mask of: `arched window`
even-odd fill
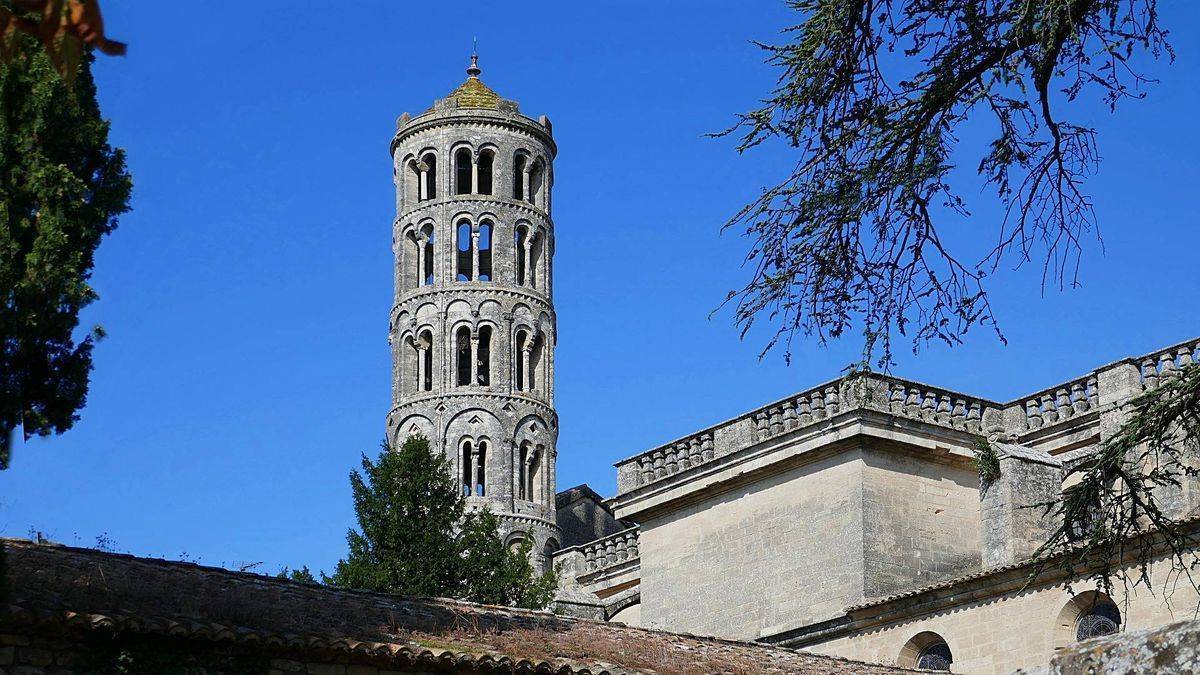
[[[494,152],[490,150],[482,150],[479,156],[477,169],[478,175],[478,193],[484,195],[491,195],[493,192],[493,178]]]
[[[476,495],[481,496],[486,496],[486,464],[487,442],[481,439],[478,444],[476,455]]]
[[[524,286],[527,274],[527,259],[529,252],[530,245],[529,240],[529,230],[527,225],[520,224],[516,227],[514,242],[516,266],[515,267],[515,280],[517,285]]]
[[[471,330],[466,326],[462,326],[456,331],[455,338],[456,370],[456,386],[468,386],[471,382]]]
[[[528,201],[536,206],[544,207],[545,166],[539,158],[534,164],[530,170],[528,194]]]
[[[418,341],[419,355],[420,389],[423,391],[433,391],[433,339],[431,330],[425,330],[419,336]]]
[[[455,153],[454,157],[455,165],[455,194],[462,195],[472,193],[472,154],[469,148],[464,147],[458,149]]]
[[[420,190],[421,174],[416,160],[410,157],[405,164],[403,178],[404,176],[405,196],[406,206],[411,206],[420,200]]]
[[[525,170],[527,159],[525,153],[517,153],[514,157],[513,180],[513,198],[517,200],[525,200],[525,190],[524,186],[525,176]]]
[[[896,664],[903,667],[937,671],[949,671],[953,661],[952,653],[945,639],[936,633],[928,631],[924,631],[912,637],[903,647]]]
[[[469,220],[464,219],[459,221],[456,230],[456,280],[461,281],[471,281],[473,272],[473,257],[471,224]]]
[[[539,288],[539,277],[538,273],[542,256],[542,252],[544,236],[540,236],[540,232],[533,236],[528,249],[529,260],[527,265],[528,269],[528,286],[531,288]]]
[[[529,441],[525,441],[520,444],[518,463],[518,499],[525,500],[530,499],[527,490],[528,482],[530,443]]]
[[[477,370],[476,383],[481,386],[490,386],[490,372],[491,368],[490,361],[492,328],[486,325],[479,328],[478,351],[476,365]]]
[[[421,384],[420,379],[419,360],[420,354],[414,341],[411,335],[404,337],[403,348],[404,357],[403,366],[403,389],[405,393],[412,393],[420,390]]]
[[[545,544],[542,553],[544,561],[549,562],[554,554],[559,548],[558,542],[553,538],[549,538]]]
[[[464,495],[471,495],[473,488],[472,482],[473,470],[472,444],[470,440],[464,440],[461,445],[461,469],[462,491]]]
[[[423,285],[432,285],[435,279],[434,268],[435,233],[432,224],[428,224],[423,227],[422,231],[424,244],[424,254],[420,257],[423,259],[424,275]]]
[[[515,375],[514,379],[516,391],[525,391],[526,387],[527,365],[526,360],[528,356],[527,346],[529,341],[527,332],[523,330],[517,332],[514,353]]]
[[[1099,600],[1084,613],[1079,618],[1076,623],[1076,640],[1080,641],[1112,634],[1119,630],[1121,623],[1121,615],[1118,607],[1110,601],[1104,600]]]
[[[493,227],[491,221],[485,220],[479,225],[478,242],[478,257],[479,263],[478,276],[478,280],[483,281],[492,281],[492,237]]]
[[[413,288],[422,286],[424,264],[422,255],[424,247],[415,228],[408,232],[406,239],[407,244],[406,255],[408,258],[407,265],[409,278]]]
[[[422,171],[424,182],[424,195],[423,200],[434,199],[437,197],[437,162],[436,155],[431,152],[424,155],[421,160],[426,168]]]

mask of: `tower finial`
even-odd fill
[[[466,72],[470,78],[478,78],[481,72],[481,70],[478,65],[477,44],[477,39],[473,38],[473,48],[471,58],[471,63]]]

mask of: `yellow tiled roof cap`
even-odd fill
[[[471,55],[471,65],[467,68],[468,79],[447,96],[455,100],[459,108],[474,108],[497,109],[501,98],[498,94],[482,82],[479,78],[481,71],[478,65],[478,57],[475,53]]]

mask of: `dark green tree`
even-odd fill
[[[66,84],[41,46],[30,37],[20,34],[8,37],[22,53],[0,68],[0,470],[8,465],[14,433],[20,427],[26,437],[66,432],[75,422],[86,401],[94,344],[103,334],[99,326],[80,334],[78,313],[98,297],[89,283],[96,249],[104,236],[116,228],[118,215],[127,211],[132,186],[122,151],[108,144],[109,124],[100,117],[88,54],[71,85]]]
[[[511,552],[504,546],[498,531],[499,519],[487,512],[466,512],[465,500],[451,474],[446,457],[432,451],[427,439],[414,435],[396,451],[385,442],[377,460],[362,456],[362,472],[353,471],[350,478],[359,530],[351,529],[347,536],[349,555],[339,563],[328,581],[338,586],[415,596],[452,597],[487,603],[540,608],[549,604],[556,583],[552,573],[537,576],[529,562],[527,548]]]

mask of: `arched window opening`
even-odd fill
[[[513,198],[517,200],[525,200],[525,195],[524,183],[525,179],[526,156],[522,153],[517,153],[514,158],[513,179]]]
[[[435,153],[427,153],[421,160],[425,167],[423,171],[424,191],[424,195],[423,200],[435,199],[437,196],[437,161]]]
[[[529,469],[527,473],[528,484],[526,490],[528,500],[535,501],[541,500],[540,490],[537,489],[542,473],[541,468],[542,454],[543,446],[539,445],[533,449],[529,461]]]
[[[476,383],[480,386],[490,386],[490,361],[492,328],[489,326],[482,326],[479,331],[478,350],[476,365],[477,370]]]
[[[927,647],[922,651],[918,658],[916,666],[918,669],[938,671],[949,671],[952,663],[953,659],[950,649],[945,642],[938,642]]]
[[[433,391],[433,345],[432,332],[427,330],[421,333],[419,337],[419,346],[420,356],[419,367],[421,371],[420,378],[420,386],[423,391]]]
[[[528,391],[543,391],[544,375],[544,363],[542,365],[544,340],[540,334],[531,338],[531,347],[528,358],[528,367],[529,373],[527,377],[528,387]]]
[[[936,671],[949,671],[953,662],[953,656],[946,640],[936,633],[924,631],[914,636],[904,645],[897,660],[897,665],[908,668]]]
[[[516,348],[514,354],[516,391],[525,391],[525,386],[527,370],[526,360],[528,356],[527,346],[529,341],[527,332],[523,331],[518,331],[515,343]]]
[[[462,488],[463,495],[472,495],[472,483],[473,470],[472,445],[468,439],[462,442],[461,451],[461,464],[462,470],[461,474]]]
[[[402,388],[405,393],[413,393],[421,388],[420,378],[419,361],[420,354],[414,341],[411,335],[404,338],[403,347],[404,358],[402,379]]]
[[[544,236],[534,235],[530,243],[529,249],[528,274],[528,286],[532,288],[539,288],[539,277],[538,273],[541,261]]]
[[[434,268],[435,233],[431,223],[423,227],[424,254],[422,255],[424,271],[424,285],[432,285],[435,279]]]
[[[545,172],[544,165],[540,159],[531,167],[529,178],[528,201],[532,204],[544,208],[544,194]]]
[[[421,173],[415,159],[410,159],[406,162],[404,170],[405,198],[406,203],[410,206],[421,200],[420,189]]]
[[[542,553],[544,561],[548,562],[559,548],[559,543],[553,538],[549,538],[544,546]]]
[[[478,193],[484,195],[491,195],[493,192],[493,177],[494,153],[490,150],[483,150],[479,156],[477,169],[478,175]]]
[[[507,546],[509,551],[514,553],[518,552],[525,543],[526,539],[523,533],[515,533],[508,539]]]
[[[423,246],[420,241],[417,233],[414,229],[408,233],[406,238],[407,244],[408,266],[411,284],[414,288],[422,285],[424,264],[422,255],[423,253]]]
[[[527,256],[529,251],[528,230],[526,226],[521,225],[516,228],[514,243],[516,264],[515,269],[516,285],[525,285]]]
[[[1121,617],[1119,608],[1110,600],[1097,596],[1090,606],[1085,606],[1085,610],[1076,621],[1075,632],[1075,639],[1080,641],[1117,633],[1121,624]]]
[[[518,499],[525,500],[530,499],[526,490],[528,483],[528,467],[530,448],[530,444],[527,440],[520,444],[518,464]]]
[[[468,386],[471,382],[471,332],[468,327],[462,326],[456,331],[455,338],[456,370],[456,386]]]
[[[461,281],[471,281],[473,273],[473,262],[471,223],[465,219],[459,221],[456,230],[456,280]]]
[[[455,165],[455,194],[460,195],[470,194],[472,191],[472,154],[469,148],[464,147],[457,150],[454,155]]]
[[[478,445],[476,455],[476,495],[481,496],[486,496],[486,463],[487,445],[486,441],[481,440]]]
[[[491,221],[485,221],[480,224],[478,236],[478,280],[483,281],[492,281],[492,235],[493,227]]]

